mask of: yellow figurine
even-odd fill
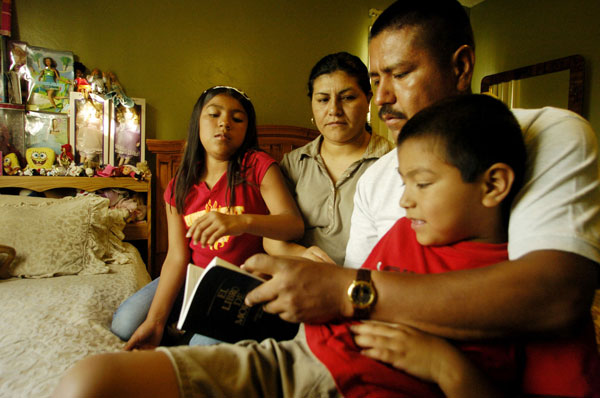
[[[51,170],[55,160],[55,151],[51,148],[41,148],[28,148],[26,151],[26,159],[28,164],[28,168],[33,169],[42,169]]]
[[[3,164],[4,173],[7,175],[14,175],[18,173],[18,172],[21,168],[16,154],[14,153],[9,153],[4,157]]]

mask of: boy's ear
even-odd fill
[[[485,207],[494,207],[499,205],[506,197],[509,193],[515,178],[513,169],[505,163],[495,163],[486,170],[483,177],[482,188],[483,188],[482,203]]]

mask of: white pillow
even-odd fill
[[[110,240],[114,237],[114,233],[122,233],[125,223],[108,210],[109,199],[93,196],[69,197],[58,199],[41,198],[9,195],[0,195],[0,243],[14,247],[17,255],[7,271],[10,276],[29,278],[37,278],[78,274],[99,274],[108,272],[109,268],[105,263],[105,259],[111,256],[110,249]]]

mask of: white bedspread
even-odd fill
[[[46,397],[51,394],[63,372],[78,360],[90,354],[121,350],[124,343],[109,331],[110,323],[113,313],[120,303],[150,280],[140,256],[133,246],[126,244],[126,255],[132,259],[129,264],[111,264],[111,273],[99,275],[67,276],[39,279],[12,279],[0,281],[0,397]]]

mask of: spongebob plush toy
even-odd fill
[[[3,164],[3,168],[6,175],[16,175],[21,168],[16,154],[14,153],[9,153],[4,157]]]
[[[52,148],[28,148],[26,151],[26,158],[28,165],[28,169],[42,169],[51,170],[54,163],[56,154]]]

